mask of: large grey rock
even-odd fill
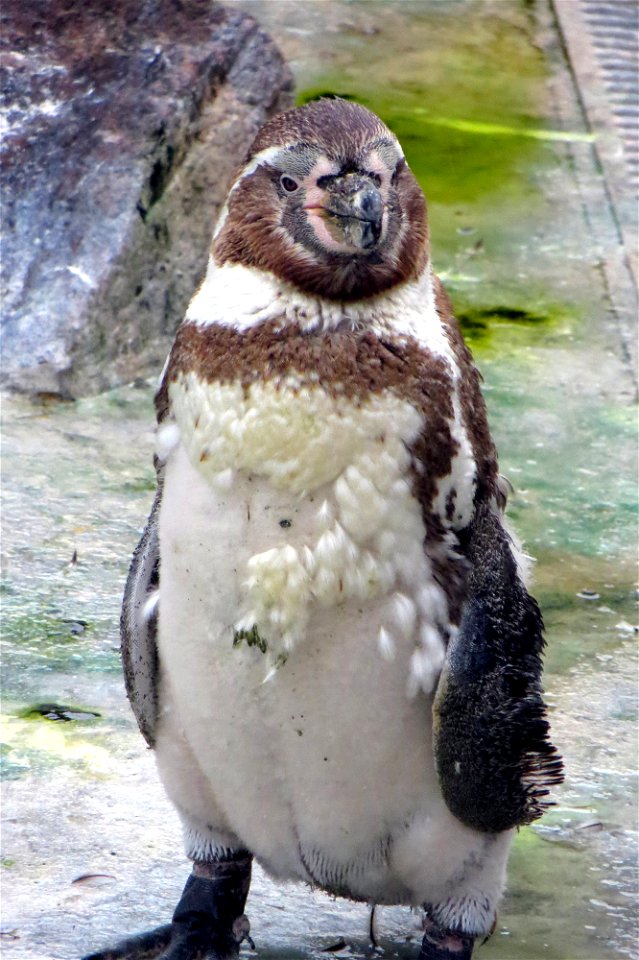
[[[205,267],[213,223],[237,163],[265,117],[289,105],[291,76],[274,44],[251,17],[207,0],[161,0],[133,3],[127,0],[4,0],[2,70],[8,125],[2,154],[4,234],[2,254],[3,324],[2,380],[5,385],[35,394],[71,397],[98,391],[161,369],[174,330]]]

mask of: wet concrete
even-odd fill
[[[431,201],[435,262],[446,278],[481,369],[503,471],[517,487],[510,514],[536,560],[536,588],[549,630],[547,685],[556,739],[567,761],[567,780],[555,807],[539,825],[520,831],[511,860],[508,891],[495,935],[477,954],[486,960],[600,960],[635,956],[636,780],[635,506],[634,370],[629,354],[633,294],[621,285],[611,293],[603,264],[619,255],[618,239],[553,19],[545,4],[446,1],[438,4],[250,3],[291,59],[301,93],[326,88],[357,95],[395,123]],[[3,585],[4,616],[3,955],[12,960],[67,960],[122,935],[169,919],[186,875],[176,815],[162,794],[153,763],[126,705],[119,667],[117,617],[127,563],[152,498],[152,384],[142,384],[72,404],[37,408],[16,397],[5,402]],[[368,955],[368,909],[296,887],[275,885],[258,871],[248,906],[258,956],[275,960]],[[415,956],[418,919],[398,908],[380,911],[378,926],[385,957]],[[27,711],[34,704],[53,704],[101,714],[64,722]]]

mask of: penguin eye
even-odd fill
[[[292,193],[298,190],[299,184],[291,177],[283,174],[280,178],[280,183],[283,189],[288,193]]]

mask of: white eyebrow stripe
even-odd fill
[[[390,174],[399,162],[406,159],[401,147],[398,141],[384,140],[373,146],[366,154],[364,158],[364,162],[372,163],[376,162],[371,158],[375,157],[378,164],[383,166]],[[373,172],[380,172],[376,170]]]
[[[395,135],[391,133],[389,137],[382,138],[372,145],[372,149],[377,150],[387,147],[393,149],[396,153],[398,159],[404,159],[405,157],[402,145]]]
[[[244,178],[252,175],[260,166],[268,164],[277,159],[282,153],[288,149],[289,145],[278,145],[280,146],[267,148],[256,154],[243,169],[231,188],[230,194],[236,189]]]
[[[230,188],[224,205],[220,212],[213,234],[213,241],[217,237],[224,225],[228,216],[228,205],[232,194],[239,186],[243,179],[251,175],[262,165],[270,163],[279,156],[282,150],[287,150],[287,145],[265,148],[254,156],[244,167]]]

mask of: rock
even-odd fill
[[[4,0],[2,68],[8,129],[2,153],[4,189],[4,238],[2,256],[3,332],[2,384],[31,394],[73,398],[160,371],[176,327],[205,267],[212,228],[235,168],[260,125],[270,115],[289,105],[292,76],[273,43],[250,16],[208,0],[159,0],[137,4],[123,0]]]

